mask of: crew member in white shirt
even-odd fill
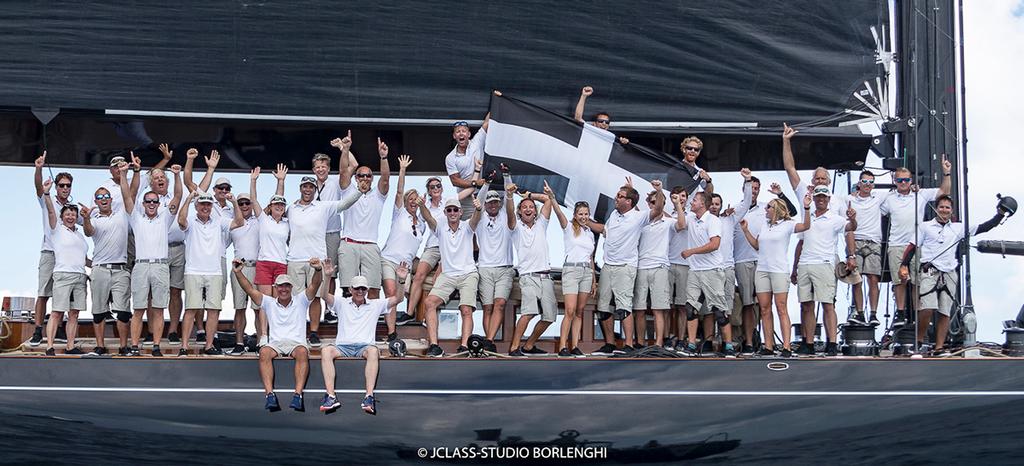
[[[85,269],[88,250],[88,245],[81,229],[77,226],[79,211],[78,206],[69,203],[62,206],[58,213],[49,194],[53,181],[48,180],[43,183],[43,197],[47,210],[48,222],[51,232],[51,240],[54,251],[53,292],[51,315],[47,328],[47,356],[55,356],[54,341],[57,328],[63,320],[65,312],[68,316],[67,333],[67,344],[64,354],[74,355],[83,353],[81,349],[75,347],[74,342],[77,332],[79,311],[86,309],[86,278]]]
[[[289,219],[286,215],[288,200],[282,195],[276,194],[270,197],[267,207],[262,210],[257,199],[253,198],[253,213],[258,217],[260,224],[260,241],[259,254],[257,259],[254,283],[259,291],[265,295],[275,297],[273,283],[278,275],[286,274],[288,270],[287,258],[290,229]],[[277,180],[278,187],[276,192],[283,192],[285,179],[287,175],[287,167],[283,164],[278,164],[274,176]]]
[[[126,172],[119,169],[122,164],[127,164],[138,175],[138,170],[131,165],[131,161],[126,160],[124,156],[115,156],[111,158],[109,165],[109,170],[111,177],[105,180],[99,186],[108,189],[112,196],[112,210],[124,210],[124,206],[123,197],[121,191],[122,188],[121,179]],[[133,183],[142,181],[141,180],[130,180],[137,189],[138,185]],[[133,161],[136,158],[131,154]]]
[[[816,186],[823,186],[830,187],[831,181],[828,170],[819,166],[814,171],[810,183],[802,181],[796,169],[794,154],[792,148],[792,138],[800,132],[784,124],[783,139],[783,164],[791,185],[795,192],[798,199],[802,198]],[[842,191],[835,191],[830,199],[830,208],[835,214],[843,216],[847,207],[847,194]]]
[[[379,137],[377,143],[380,160],[380,176],[376,185],[373,185],[373,173],[368,166],[356,166],[346,162],[346,157],[342,156],[340,183],[342,197],[353,193],[358,195],[358,201],[343,213],[345,225],[337,258],[338,276],[338,285],[343,288],[349,287],[351,277],[359,275],[369,279],[370,298],[377,298],[381,287],[382,265],[380,249],[377,243],[380,218],[386,202],[390,179],[390,169],[388,159],[389,148]],[[357,184],[352,185],[353,172]]]
[[[451,182],[457,189],[476,188],[482,187],[486,181],[479,178],[479,169],[476,162],[483,160],[484,150],[489,122],[489,115],[488,113],[476,135],[472,137],[468,122],[464,121],[456,121],[452,127],[452,138],[457,145],[445,156],[445,168]],[[472,215],[473,207],[472,197],[461,198],[462,220],[467,220]]]
[[[510,345],[509,355],[521,357],[530,354],[546,354],[546,351],[536,347],[536,343],[545,330],[557,319],[558,305],[554,292],[554,286],[550,274],[550,262],[546,232],[554,202],[554,193],[544,181],[545,194],[541,195],[525,192],[517,207],[513,208],[513,195],[516,191],[516,184],[509,184],[506,188],[506,196],[505,205],[507,226],[511,233],[511,238],[518,260],[516,268],[518,274],[521,293],[520,316],[516,323]],[[531,320],[539,314],[542,318],[535,326],[528,340],[520,348],[521,340]],[[534,198],[540,199],[544,202],[539,217]]]
[[[405,190],[406,171],[412,161],[408,155],[401,155],[398,160],[400,166],[389,235],[381,252],[382,284],[385,296],[390,298],[400,294],[404,297],[406,289],[405,278],[400,280],[396,274],[400,263],[412,264],[425,234],[425,223],[418,213],[416,200],[419,199],[419,194],[415,189]],[[389,313],[384,316],[388,330],[388,342],[397,339],[396,323],[397,315],[397,307],[391,307]]]
[[[687,281],[687,310],[689,314],[699,311],[704,322],[704,334],[705,340],[701,354],[710,354],[713,350],[709,344],[714,336],[711,320],[719,326],[723,343],[723,352],[726,357],[736,357],[732,342],[730,316],[732,309],[727,304],[725,293],[725,285],[726,281],[723,258],[720,250],[722,231],[721,219],[706,208],[711,204],[711,196],[706,191],[694,193],[691,202],[691,212],[677,220],[680,230],[686,230],[690,247],[682,252],[682,256],[690,260],[690,269]]]
[[[746,216],[752,201],[752,176],[749,169],[743,168],[740,173],[744,179],[743,190],[743,198],[738,207],[734,209],[728,207],[723,210],[723,199],[718,193],[711,194],[711,204],[708,208],[712,214],[718,216],[721,221],[721,238],[719,251],[722,256],[725,274],[723,291],[725,295],[727,309],[734,310],[734,302],[737,285],[736,277],[734,239],[735,234],[739,221]],[[739,323],[745,325],[743,312],[739,316],[731,315],[730,319],[733,324]],[[754,350],[750,343],[746,343],[741,348],[741,354],[753,354]],[[705,327],[712,326],[708,318],[705,318]],[[754,325],[751,315],[751,332]],[[734,336],[735,340],[740,336]]]
[[[814,210],[811,216],[810,228],[799,235],[800,239],[797,245],[794,258],[794,272],[797,278],[798,298],[801,304],[801,323],[802,341],[796,352],[799,355],[814,355],[814,333],[816,326],[815,303],[821,304],[826,333],[826,343],[825,352],[828,357],[838,355],[837,334],[837,318],[835,310],[836,284],[837,280],[835,264],[836,246],[840,238],[845,236],[846,268],[851,271],[856,265],[854,250],[854,231],[857,226],[856,211],[849,207],[845,216],[836,215],[829,207],[829,199],[832,194],[828,187],[820,185],[814,188],[813,193]]]
[[[35,160],[34,182],[35,192],[42,214],[43,237],[38,265],[38,288],[34,311],[34,319],[35,327],[34,332],[29,342],[30,346],[35,347],[39,346],[44,338],[43,331],[44,319],[46,315],[48,301],[52,295],[53,283],[54,252],[51,240],[52,232],[49,222],[48,212],[44,198],[44,183],[42,175],[42,170],[46,160],[46,151]],[[62,172],[57,174],[52,183],[56,188],[55,209],[61,209],[66,205],[72,205],[71,194],[73,178],[70,173]],[[57,341],[66,341],[63,323],[58,323]]]
[[[230,232],[231,219],[213,214],[215,199],[209,194],[192,191],[178,214],[178,225],[186,235],[185,304],[185,314],[182,326],[183,343],[178,356],[188,356],[188,342],[194,316],[200,310],[206,310],[206,337],[203,354],[210,355],[222,355],[222,351],[213,344],[216,335],[224,288],[220,271],[220,259],[225,254],[226,244],[223,237]],[[189,208],[194,198],[196,206],[196,214],[190,215]],[[231,194],[227,194],[226,199],[233,204],[235,200]]]
[[[662,344],[665,334],[665,314],[669,311],[671,299],[669,249],[670,243],[669,238],[675,224],[673,218],[664,216],[653,220],[642,228],[638,248],[638,262],[633,299],[633,311],[638,349],[646,345],[646,314],[649,310],[654,315],[655,325],[655,344]],[[644,200],[650,209],[656,201],[654,193],[649,193]]]
[[[670,216],[671,227],[668,232],[668,258],[670,265],[670,291],[672,295],[672,309],[669,321],[670,334],[677,335],[674,347],[676,351],[688,356],[697,355],[696,336],[698,323],[696,313],[689,315],[685,308],[687,281],[689,270],[689,260],[682,255],[682,251],[689,248],[688,235],[685,231],[678,229],[678,218],[686,213],[686,207],[689,203],[689,194],[683,186],[676,186],[672,188],[670,198],[673,212]]]
[[[560,207],[556,205],[553,209],[562,227],[565,255],[563,262],[561,282],[564,304],[564,315],[560,331],[558,357],[581,357],[585,355],[578,347],[582,326],[582,317],[587,301],[597,293],[597,282],[594,263],[595,236],[589,227],[590,211],[589,204],[585,201],[579,201],[574,204],[572,221],[568,221]]]
[[[193,148],[188,150],[186,154],[187,158],[184,173],[184,182],[189,191],[210,192],[212,181],[212,194],[215,200],[212,211],[214,215],[230,220],[234,218],[234,209],[233,204],[227,201],[226,196],[231,193],[232,185],[226,177],[220,177],[213,181],[215,170],[219,164],[220,156],[218,150],[211,150],[210,157],[203,157],[208,168],[198,186],[192,182],[192,169],[194,161],[198,156],[198,151]],[[197,328],[196,337],[197,341],[206,341],[206,335],[203,324],[205,312],[201,310],[196,313],[195,320]],[[221,279],[221,295],[225,295],[228,278],[226,256],[220,259]],[[225,247],[231,245],[230,233],[224,232],[224,239]]]
[[[860,173],[858,183],[854,192],[849,197],[850,207],[858,213],[857,227],[854,233],[855,246],[854,255],[859,273],[866,278],[870,308],[870,317],[865,319],[864,283],[853,286],[853,294],[856,311],[849,319],[849,324],[878,325],[877,311],[879,298],[879,285],[882,269],[882,254],[881,205],[887,196],[874,192],[875,175],[870,171],[865,170]]]
[[[758,254],[746,239],[739,225],[740,220],[747,220],[752,233],[756,236],[765,219],[764,204],[758,204],[761,182],[756,176],[751,176],[749,182],[751,197],[746,214],[742,216],[735,216],[734,241],[734,250],[735,272],[740,302],[742,309],[741,313],[744,343],[741,352],[745,354],[751,354],[755,352],[753,334],[759,320],[759,313],[754,285]],[[745,180],[744,191],[748,188]]]
[[[242,270],[243,274],[251,281],[255,280],[256,270],[256,263],[259,257],[260,241],[260,221],[255,210],[258,206],[256,188],[258,178],[260,174],[260,167],[256,167],[250,173],[250,192],[237,194],[235,215],[230,224],[230,232],[231,240],[234,246],[234,261],[241,260],[243,265]],[[236,277],[233,273],[231,277],[232,297],[235,312],[234,319],[234,327],[236,334],[236,342],[230,354],[235,356],[244,354],[245,350],[244,342],[245,330],[247,324],[246,305],[250,306],[254,312],[254,316],[259,320],[259,302],[251,301],[240,285]]]
[[[483,320],[486,340],[484,344],[487,350],[496,351],[493,340],[502,324],[505,306],[512,290],[515,273],[513,266],[512,231],[508,228],[505,216],[500,216],[505,195],[503,191],[488,190],[486,185],[480,192],[480,200],[484,207],[484,214],[475,231],[479,251],[478,260],[478,270],[480,277],[479,287],[481,303],[484,309]]]

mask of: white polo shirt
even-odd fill
[[[550,261],[549,250],[546,235],[549,220],[539,214],[533,226],[529,228],[523,221],[517,221],[515,228],[512,232],[512,239],[518,260],[516,270],[521,274],[550,271]]]
[[[37,200],[41,208],[43,231],[43,237],[41,247],[41,251],[53,251],[53,248],[51,240],[52,230],[49,224],[48,210],[43,196],[39,196]],[[60,223],[60,211],[65,204],[60,203],[60,201],[53,195],[53,201],[58,223]],[[79,215],[79,224],[82,224],[82,219]]]
[[[882,241],[881,218],[881,206],[887,195],[879,195],[872,190],[869,196],[863,197],[857,192],[853,193],[849,198],[851,206],[856,212],[857,228],[854,233],[855,240],[866,240],[880,243]]]
[[[338,332],[336,338],[336,344],[371,344],[375,341],[377,324],[379,316],[387,314],[389,310],[386,298],[374,299],[367,299],[363,305],[356,305],[351,298],[336,297],[332,308],[338,317]]]
[[[841,240],[848,222],[845,216],[839,216],[828,210],[821,217],[811,212],[811,223],[809,229],[798,234],[798,239],[804,240],[799,261],[799,265],[820,264],[834,264],[837,244]]]
[[[330,217],[339,214],[345,201],[318,201],[314,200],[308,204],[293,203],[288,206],[287,213],[290,229],[290,243],[287,258],[287,262],[306,262],[313,257],[323,259],[327,257],[327,251],[325,237],[327,224]]]
[[[722,230],[721,219],[707,210],[699,217],[692,212],[687,213],[686,222],[686,231],[690,248],[700,247],[706,244],[714,237],[719,237],[721,242]],[[720,248],[710,252],[689,256],[690,271],[698,271],[720,269],[725,267]]]
[[[756,271],[791,274],[790,264],[788,257],[790,240],[797,224],[793,219],[782,221],[773,225],[768,223],[765,218],[756,237],[758,241],[758,261]]]
[[[675,265],[682,265],[689,266],[689,259],[682,257],[681,253],[690,246],[686,230],[676,231],[677,217],[673,216],[665,219],[671,224],[667,232],[668,248],[668,256],[670,264]]]
[[[372,186],[370,190],[365,193],[360,193],[354,181],[346,190],[342,191],[342,196],[358,195],[358,200],[342,213],[344,220],[344,231],[342,236],[357,241],[377,243],[380,219],[387,197],[379,191],[376,186]]]
[[[924,222],[925,210],[929,202],[933,201],[939,194],[939,188],[920,189],[916,194],[912,191],[905,195],[894,191],[888,193],[880,208],[882,215],[890,215],[890,231],[888,240],[890,246],[905,246],[913,241],[916,220]]]
[[[234,247],[234,258],[248,260],[257,260],[259,256],[260,246],[260,223],[259,218],[254,215],[250,215],[249,217],[244,219],[244,224],[238,228],[231,229],[229,234]],[[263,216],[269,216],[264,213]]]
[[[507,217],[503,207],[495,217],[490,217],[486,212],[482,212],[482,216],[475,230],[479,250],[478,261],[478,267],[496,267],[509,266],[513,265],[512,240],[512,232],[507,226]]]
[[[457,277],[476,271],[476,265],[473,259],[473,232],[466,220],[460,220],[455,230],[451,229],[446,218],[441,216],[441,222],[437,223],[437,230],[433,234],[437,238],[441,260],[443,274],[450,277]]]
[[[605,225],[604,259],[605,265],[628,265],[636,267],[639,259],[638,246],[642,228],[650,222],[650,210],[639,210],[635,208],[629,210],[623,214],[613,209]]]
[[[80,273],[85,273],[85,266],[88,249],[87,243],[81,227],[76,227],[74,231],[60,223],[53,230],[53,234],[51,238],[54,249],[55,263],[53,271],[57,272]]]
[[[404,207],[393,209],[390,231],[384,247],[381,253],[381,257],[396,264],[406,262],[410,268],[424,236],[427,223],[419,216],[418,209],[416,215],[410,214]]]
[[[221,275],[222,256],[224,256],[226,245],[223,238],[230,231],[230,220],[211,213],[210,218],[205,222],[201,221],[196,212],[189,212],[188,225],[184,230],[186,234],[185,245],[185,275]]]
[[[287,262],[289,232],[290,226],[288,217],[282,217],[280,222],[274,220],[272,216],[262,212],[258,218],[259,224],[258,237],[259,235],[259,252],[257,258],[258,261],[268,261],[283,264]]]
[[[437,224],[439,228],[447,222],[444,212],[444,200],[439,200],[439,204],[435,206],[432,200],[428,199],[427,204],[426,203],[428,210],[433,218],[438,222]],[[438,247],[438,243],[436,235],[431,231],[427,236],[427,240],[424,248]]]
[[[593,232],[587,227],[581,225],[579,236],[575,235],[571,220],[567,225],[563,232],[565,255],[564,263],[590,263],[594,253],[595,247],[595,238]]]
[[[475,167],[475,161],[483,158],[483,152],[486,140],[486,131],[481,127],[470,141],[466,149],[465,154],[458,154],[458,148],[453,148],[445,158],[445,164],[446,170],[449,175],[458,173],[463,180],[469,180],[473,178]]]
[[[308,309],[310,302],[304,291],[292,296],[288,306],[283,306],[273,297],[264,294],[260,309],[267,314],[269,344],[273,345],[281,342],[302,343],[306,342],[306,329]]]
[[[954,272],[958,264],[956,243],[964,238],[964,225],[960,222],[948,222],[941,225],[936,218],[919,225],[914,243],[917,247],[921,263],[930,263],[942,272]],[[977,231],[977,225],[971,225],[970,232],[973,237]]]
[[[146,215],[144,207],[140,205],[135,207],[130,215],[129,220],[131,229],[134,233],[136,250],[136,260],[155,260],[168,258],[168,235],[172,225],[176,229],[181,229],[175,224],[176,218],[167,208],[162,206],[158,207],[155,218],[151,218]]]
[[[758,251],[754,249],[747,240],[739,224],[739,217],[734,214],[737,218],[733,232],[734,236],[734,263],[756,262],[758,257]],[[755,238],[762,227],[766,223],[765,204],[760,203],[751,207],[741,218],[746,220],[748,229]]]
[[[837,188],[832,193],[830,200],[829,207],[832,212],[839,215],[844,215],[847,208],[848,195],[841,189]],[[812,183],[803,181],[795,188],[796,199],[793,201],[798,210],[803,201],[809,187],[813,186]],[[832,185],[826,185],[831,189]]]
[[[123,211],[112,211],[110,215],[105,216],[97,214],[90,218],[90,222],[93,227],[92,239],[94,244],[94,250],[92,262],[94,266],[108,264],[125,264],[127,260],[127,248],[129,225],[127,214]]]
[[[319,180],[317,180],[317,193],[314,198],[319,201],[337,201],[341,199],[341,189],[339,183],[338,175],[328,175],[321,186]],[[340,232],[343,225],[341,215],[333,215],[329,217],[326,228],[326,233]]]
[[[675,224],[674,220],[662,217],[647,224],[641,230],[638,249],[638,269],[651,269],[661,267],[667,267],[669,264],[669,241],[667,241],[669,230],[673,228]]]

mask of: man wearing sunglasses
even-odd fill
[[[126,173],[119,170],[121,164],[126,163],[131,164],[134,160],[134,155],[131,156],[133,160],[128,160],[122,155],[112,157],[109,163],[109,170],[111,177],[105,180],[100,186],[107,189],[111,193],[112,199],[112,208],[115,210],[124,210],[124,205],[120,191],[121,187],[120,181],[122,174]],[[139,170],[135,167],[131,167],[134,172],[138,174]]]
[[[104,342],[105,332],[105,319],[116,316],[116,327],[119,340],[119,354],[126,355],[128,351],[129,326],[131,315],[129,299],[130,287],[130,272],[127,265],[128,219],[125,211],[113,211],[112,206],[111,194],[106,188],[100,187],[94,192],[94,201],[97,207],[93,216],[89,208],[82,204],[80,212],[84,220],[83,228],[85,235],[93,239],[94,246],[92,268],[89,278],[92,300],[93,328],[97,344],[90,354],[95,355],[102,355],[107,353]]]
[[[358,201],[342,213],[344,220],[344,231],[336,260],[338,271],[338,285],[343,288],[349,287],[353,276],[364,276],[369,282],[371,299],[379,297],[382,278],[382,263],[380,249],[377,243],[380,220],[389,191],[390,169],[388,158],[389,149],[386,143],[377,137],[378,154],[380,159],[380,177],[374,187],[372,170],[367,166],[358,166],[348,163],[348,156],[343,152],[340,168],[340,186],[342,196],[355,195]],[[352,184],[353,174],[357,183]]]
[[[868,170],[863,170],[860,175],[855,191],[849,198],[851,208],[858,212],[857,228],[854,232],[855,244],[854,254],[859,273],[866,277],[870,310],[869,318],[865,318],[863,284],[855,285],[853,290],[855,306],[857,311],[849,320],[850,324],[871,325],[878,325],[877,310],[879,298],[879,284],[882,268],[882,257],[881,204],[887,198],[885,194],[879,195],[873,191],[875,180],[874,174]]]
[[[504,198],[504,191],[490,190],[485,186],[480,193],[484,208],[484,214],[475,231],[479,249],[478,270],[480,277],[479,285],[481,302],[484,309],[483,318],[486,350],[496,351],[493,340],[503,320],[504,309],[512,289],[515,272],[512,268],[513,263],[512,242],[512,231],[506,226],[505,218],[499,218]],[[462,346],[467,344],[469,335],[463,335]]]
[[[888,194],[880,207],[881,215],[890,215],[890,228],[888,240],[887,257],[890,270],[895,271],[897,264],[901,263],[905,250],[914,238],[915,226],[923,222],[928,204],[942,195],[950,195],[952,164],[942,155],[941,163],[943,175],[940,187],[919,189],[914,185],[910,170],[905,167],[898,168],[892,173],[896,189]],[[905,325],[908,319],[906,296],[908,282],[911,286],[911,295],[916,296],[916,285],[918,281],[919,262],[915,261],[911,265],[909,274],[906,278],[892,272],[892,283],[896,301],[896,312],[893,323],[893,327]]]
[[[34,312],[35,330],[28,344],[34,348],[41,344],[43,337],[43,326],[48,302],[53,292],[53,271],[55,264],[55,259],[51,237],[53,233],[48,220],[48,213],[44,197],[45,192],[42,169],[46,161],[46,151],[35,160],[34,184],[37,198],[42,212],[43,237],[38,266],[38,288]],[[71,193],[73,178],[71,174],[65,172],[57,173],[53,183],[56,187],[55,208],[59,213],[65,205],[73,205],[71,199]],[[62,322],[59,328],[57,342],[63,342],[67,340]],[[81,215],[78,221],[82,221]]]
[[[690,166],[695,171],[694,180],[699,180],[698,188],[709,193],[714,193],[714,187],[710,175],[696,164],[696,160],[699,156],[703,148],[703,142],[695,136],[689,136],[680,143],[680,150],[683,155],[683,163]]]
[[[456,121],[452,127],[452,137],[455,141],[456,145],[445,158],[445,166],[451,182],[458,189],[482,187],[485,181],[478,178],[479,170],[476,164],[476,160],[483,160],[487,132],[490,114],[488,113],[476,135],[471,138],[471,132],[467,121]],[[473,211],[473,197],[466,197],[461,199],[462,220],[468,220]]]
[[[251,281],[255,280],[256,270],[256,263],[260,250],[260,221],[254,209],[254,200],[257,196],[256,191],[256,185],[261,169],[257,167],[250,172],[250,193],[240,193],[236,199],[235,215],[230,224],[230,234],[234,249],[233,265],[241,260],[242,266],[242,274]],[[238,281],[237,274],[231,274],[232,295],[235,312],[234,319],[235,345],[229,354],[233,356],[239,356],[245,353],[244,339],[247,320],[246,311],[247,304],[254,312],[254,317],[258,317],[260,311],[259,302],[250,299]]]
[[[575,108],[574,119],[580,123],[587,124],[583,117],[587,98],[592,95],[594,91],[591,86],[583,86],[580,97]],[[601,110],[593,115],[593,121],[589,123],[592,127],[601,129],[608,132],[610,127],[610,114]],[[629,140],[624,137],[619,137],[618,140],[621,144],[628,144]]]
[[[797,199],[803,199],[809,191],[813,191],[814,187],[819,186],[829,187],[831,183],[831,178],[827,169],[819,166],[814,171],[810,183],[802,181],[796,169],[794,154],[792,148],[792,138],[800,132],[784,123],[783,140],[783,150],[782,155],[784,167],[792,187],[796,194]],[[829,208],[836,215],[845,216],[848,204],[847,195],[844,191],[835,191],[830,198]]]

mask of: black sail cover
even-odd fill
[[[0,108],[108,109],[383,119],[482,119],[490,88],[516,94],[552,110],[570,112],[583,84],[597,89],[587,111],[608,110],[616,121],[706,122],[805,122],[826,119],[846,108],[852,92],[877,74],[871,26],[887,23],[886,0],[783,0],[579,2],[524,1],[514,2],[269,2],[184,0],[173,2],[20,2],[8,5],[0,19],[0,49],[5,53],[0,68]]]

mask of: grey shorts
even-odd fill
[[[881,244],[877,242],[866,240],[856,240],[855,244],[856,248],[855,253],[857,264],[861,274],[876,275],[881,275],[882,265]]]
[[[179,243],[174,245],[169,245],[168,250],[169,282],[170,287],[184,290],[184,277],[185,255],[185,250],[184,243]]]
[[[305,342],[297,342],[289,340],[277,340],[269,342],[266,346],[272,349],[282,356],[291,356],[296,349],[300,347],[306,348],[308,352],[309,348]]]
[[[788,293],[790,282],[790,275],[782,272],[775,272],[755,271],[755,289],[756,293],[770,293],[774,294],[781,293]]]
[[[648,296],[650,299],[650,309],[655,310],[665,310],[670,309],[671,304],[670,294],[670,267],[659,267],[650,269],[639,269],[635,278],[633,310],[644,310],[648,309]]]
[[[90,282],[92,301],[92,314],[96,315],[107,313],[111,311],[122,312],[130,312],[130,279],[131,273],[126,269],[118,269],[101,266],[93,266],[90,276]]]
[[[552,322],[556,320],[558,313],[558,306],[554,291],[554,282],[549,275],[532,275],[519,276],[519,283],[521,291],[521,313],[525,315],[535,315],[540,314],[543,321]]]
[[[397,272],[400,265],[386,259],[382,259],[381,264],[382,280],[392,280],[398,283],[405,283],[405,280],[399,280]],[[407,265],[411,275],[411,270],[412,264]]]
[[[420,257],[420,263],[429,265],[431,270],[432,269],[437,266],[438,262],[440,261],[440,257],[439,248],[436,246],[428,248],[426,247]]]
[[[755,287],[755,273],[757,264],[756,260],[748,262],[738,263],[734,265],[736,279],[739,290],[740,301],[743,306],[747,306],[756,304]]]
[[[672,299],[672,304],[679,306],[686,304],[686,292],[687,280],[689,272],[689,265],[674,264],[670,264],[670,276]]]
[[[55,266],[55,257],[53,251],[41,251],[38,266],[38,276],[37,281],[38,285],[37,297],[51,297],[53,294],[53,270]]]
[[[637,270],[635,266],[629,265],[606,265],[602,268],[599,280],[599,296],[597,306],[597,311],[609,313],[615,310],[631,310],[633,303],[633,295]],[[610,307],[610,301],[614,298],[615,304],[614,309]]]
[[[492,305],[496,299],[500,299],[507,300],[511,293],[515,274],[514,269],[510,266],[503,267],[478,267],[479,279],[479,290],[480,300],[482,305]]]
[[[337,231],[333,232],[328,232],[325,234],[325,238],[327,250],[327,258],[334,258],[338,257],[340,243],[341,239],[340,232]],[[332,277],[338,277],[338,268],[336,268]]]
[[[446,305],[451,295],[457,288],[460,293],[460,299],[459,306],[468,306],[476,309],[476,298],[478,289],[479,277],[478,272],[471,272],[460,276],[452,277],[442,273],[432,287],[429,295],[440,298]]]
[[[735,271],[734,266],[724,267],[723,291],[725,298],[726,307],[731,310],[734,308],[736,290]]]
[[[163,309],[167,307],[169,299],[169,276],[168,263],[155,263],[137,262],[133,267],[131,275],[131,286],[133,306],[134,309],[142,310],[147,308],[147,301],[151,299],[153,308]]]
[[[184,308],[188,310],[195,309],[203,309],[216,311],[220,311],[222,306],[224,283],[223,277],[219,275],[185,275],[185,295]]]
[[[252,310],[260,309],[259,303],[253,302],[241,287],[235,274],[233,272],[230,277],[234,309],[236,310],[245,308],[248,303]],[[243,265],[242,270],[243,275],[252,283],[255,277],[256,269],[255,265]]]
[[[338,250],[338,282],[341,287],[348,287],[353,277],[359,275],[366,277],[370,288],[380,288],[382,276],[380,248],[375,244],[360,244],[342,241]]]
[[[568,266],[562,268],[561,284],[563,295],[588,294],[592,291],[594,283],[594,275],[591,267]]]
[[[315,270],[311,267],[307,261],[289,261],[287,264],[287,273],[294,283],[292,289],[292,295],[294,296],[304,292],[309,285]],[[316,298],[321,296],[321,288],[317,289]]]
[[[53,294],[51,302],[51,310],[55,312],[65,312],[71,310],[85,310],[87,298],[86,289],[86,276],[84,273],[62,272],[53,272]]]
[[[714,269],[712,270],[690,270],[687,282],[687,303],[694,308],[699,308],[702,315],[710,314],[716,308],[727,315],[731,314],[732,308],[727,303],[724,291],[726,279],[724,269]],[[703,294],[704,300],[702,304],[700,299]]]
[[[798,301],[803,302],[835,303],[837,280],[835,274],[835,268],[832,264],[827,263],[823,264],[810,264],[798,265],[797,274]]]
[[[936,269],[932,268],[927,272],[921,272],[920,277],[920,308],[923,310],[937,310],[941,315],[950,316],[954,302],[958,289],[958,275],[954,272],[941,272]]]
[[[887,249],[888,261],[891,277],[891,285],[897,285],[904,284],[900,278],[898,271],[902,262],[903,256],[906,246],[889,246]],[[909,282],[913,284],[920,283],[919,271],[920,269],[920,262],[919,260],[920,250],[914,254],[911,264],[908,268],[910,273]]]

